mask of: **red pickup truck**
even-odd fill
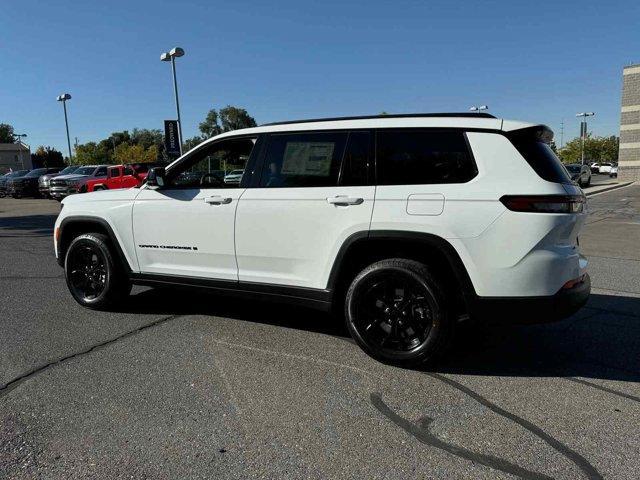
[[[87,181],[83,190],[87,192],[110,189],[119,189],[135,187],[140,185],[145,181],[148,171],[148,167],[144,164],[137,164],[133,165],[116,165],[108,167],[107,177],[89,180]]]

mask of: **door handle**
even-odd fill
[[[219,196],[212,196],[210,197],[206,197],[204,200],[206,203],[216,205],[228,204],[232,202],[232,198]]]
[[[338,206],[359,205],[364,202],[364,198],[355,197],[351,197],[343,195],[335,195],[337,196],[327,198],[327,202],[334,205]]]

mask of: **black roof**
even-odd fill
[[[401,114],[391,114],[377,115],[361,116],[339,117],[308,119],[297,120],[278,122],[263,124],[260,126],[267,126],[291,124],[330,121],[340,121],[368,119],[397,118],[409,118],[432,117],[456,117],[479,118],[497,118],[489,113],[480,113],[464,112],[450,113],[423,113]]]

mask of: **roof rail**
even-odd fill
[[[423,113],[401,114],[390,114],[361,116],[337,117],[295,120],[291,121],[273,122],[260,125],[263,126],[269,126],[302,123],[334,121],[342,121],[355,120],[372,119],[395,118],[408,118],[431,117],[455,117],[478,118],[497,118],[489,113],[464,113],[466,112],[450,113]]]

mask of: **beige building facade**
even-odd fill
[[[32,169],[31,154],[30,149],[27,144],[19,143],[0,143],[0,175],[1,175],[11,170],[16,171],[14,170]]]
[[[634,181],[640,180],[640,64],[625,66],[623,72],[623,84],[621,113],[620,136],[619,163],[619,170],[618,175],[621,180]]]

